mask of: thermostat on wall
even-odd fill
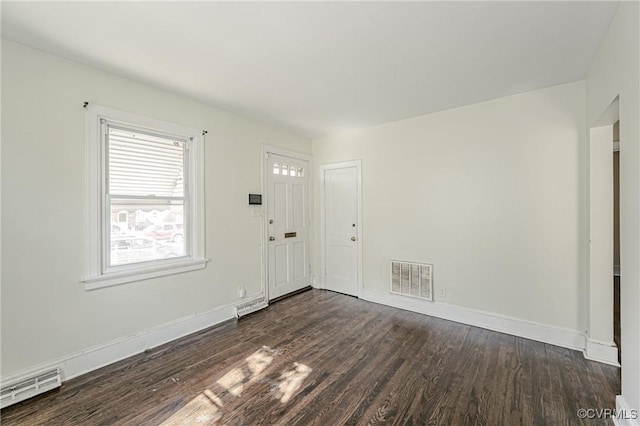
[[[249,205],[262,205],[262,195],[260,194],[249,194]]]

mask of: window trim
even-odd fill
[[[208,261],[205,257],[204,190],[204,136],[202,130],[187,127],[98,105],[88,104],[85,113],[85,217],[84,274],[80,281],[84,284],[85,291],[205,268]],[[106,249],[105,230],[104,176],[105,171],[104,162],[106,154],[101,132],[102,120],[120,123],[129,127],[170,134],[190,139],[191,143],[187,150],[187,168],[184,178],[190,193],[190,203],[187,215],[189,223],[185,244],[190,255],[181,257],[129,265],[125,268],[116,268],[103,266],[103,255]]]

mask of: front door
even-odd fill
[[[326,278],[326,289],[358,297],[359,226],[358,197],[358,188],[359,170],[357,165],[335,168],[324,168],[324,227]]]
[[[267,163],[267,189],[268,269],[269,300],[276,298],[306,287],[311,284],[310,275],[309,234],[309,162],[302,160],[269,153]]]

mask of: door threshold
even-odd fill
[[[327,291],[331,291],[331,292],[354,298],[358,299],[361,298],[357,295],[341,292],[337,290],[328,289],[324,289]]]
[[[277,297],[269,301],[269,305],[280,301],[285,299],[299,294],[308,291],[312,289],[312,286],[308,286],[294,291],[290,293]]]

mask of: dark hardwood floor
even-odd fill
[[[580,352],[379,305],[327,291],[313,290],[283,300],[247,318],[202,331],[69,381],[62,388],[2,410],[2,425],[160,425],[220,424],[243,425],[267,424],[298,425],[380,424],[443,425],[544,425],[607,424],[578,418],[578,408],[613,408],[620,384],[618,368],[585,360]]]

